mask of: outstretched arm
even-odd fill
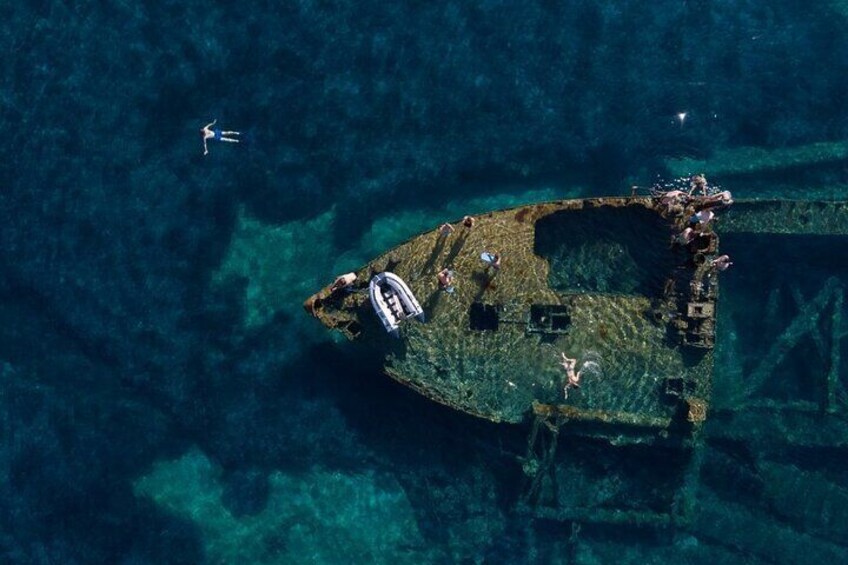
[[[208,154],[207,141],[208,140],[204,137],[203,141],[204,149],[204,156]]]
[[[213,122],[210,123],[205,126],[204,125],[204,129],[210,128],[211,127],[215,125],[217,121],[217,119],[214,119]]]
[[[572,359],[567,357],[564,352],[561,352],[561,356],[562,360],[560,362],[561,366],[568,372],[573,370],[576,364],[576,359]]]

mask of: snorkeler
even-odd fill
[[[210,129],[217,123],[217,118],[200,130],[203,137],[204,155],[208,155],[207,140],[211,139],[233,143],[239,143],[241,140],[232,138],[231,136],[239,136],[241,132],[233,131],[223,131],[219,129]]]

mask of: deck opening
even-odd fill
[[[559,334],[567,332],[571,323],[571,319],[570,308],[566,305],[554,305],[532,304],[530,310],[530,318],[527,329],[528,333],[548,333]]]
[[[696,392],[696,384],[691,380],[678,375],[674,377],[668,377],[665,381],[664,391],[667,396],[674,397],[688,397],[692,395]]]
[[[486,304],[479,302],[475,302],[471,304],[469,314],[469,323],[470,329],[478,331],[497,331],[499,327],[499,309],[497,305],[491,304]]]
[[[673,232],[669,223],[652,210],[639,206],[616,207],[602,206],[594,209],[566,210],[555,212],[538,220],[535,226],[534,253],[550,261],[550,286],[560,292],[573,293],[596,292],[647,296],[652,297],[661,295],[666,278],[680,262],[668,245]]]
[[[362,330],[361,324],[356,321],[353,320],[345,322],[336,325],[336,328],[343,332],[348,334],[352,338],[357,338],[361,334]]]

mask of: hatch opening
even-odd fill
[[[530,320],[528,324],[528,332],[535,333],[546,333],[561,334],[567,332],[571,324],[570,308],[566,305],[554,305],[532,304],[530,310]]]
[[[469,321],[470,329],[480,331],[497,331],[499,327],[499,309],[498,305],[490,304],[486,304],[479,302],[475,302],[471,304],[469,315]]]

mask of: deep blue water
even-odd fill
[[[627,193],[630,186],[670,177],[669,158],[704,158],[740,146],[770,150],[844,140],[848,132],[846,8],[842,2],[703,0],[523,2],[231,2],[48,2],[6,2],[1,6],[0,179],[0,561],[15,563],[144,563],[361,561],[396,562],[704,562],[770,559],[756,543],[699,538],[697,529],[673,534],[626,528],[585,527],[579,546],[567,545],[571,529],[514,513],[526,430],[488,425],[430,403],[381,377],[378,368],[337,342],[300,311],[300,301],[337,275],[387,247],[449,218],[530,199]],[[725,439],[710,450],[716,457],[704,480],[716,494],[799,536],[797,563],[810,537],[846,554],[833,532],[766,503],[770,482],[789,466],[827,478],[838,497],[848,491],[843,448],[767,457]],[[848,167],[841,159],[761,174],[712,177],[740,197],[776,196],[848,198]],[[255,302],[249,272],[223,269],[247,217],[276,234],[247,240],[255,264],[278,259],[268,277],[279,277],[279,296]],[[219,126],[243,132],[242,144],[211,143],[205,158],[198,129],[217,117]],[[785,296],[776,304],[791,316],[798,308]]]

